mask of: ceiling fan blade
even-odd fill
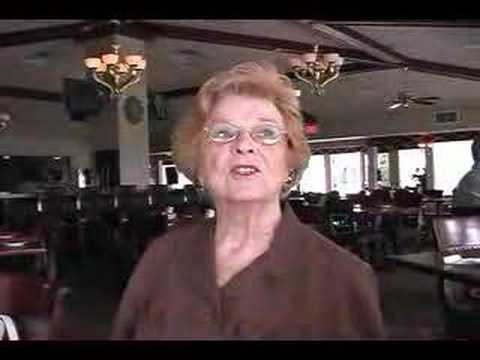
[[[431,96],[429,97],[418,97],[414,98],[417,100],[424,101],[433,101],[440,100],[440,98],[435,96]]]
[[[423,100],[415,99],[414,99],[411,101],[417,104],[428,105],[434,105],[435,103],[435,102]]]
[[[391,104],[388,107],[389,110],[392,110],[398,108],[404,104],[401,102],[395,102]]]

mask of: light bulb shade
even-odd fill
[[[300,58],[296,57],[291,57],[293,58],[289,58],[288,61],[290,67],[302,67],[304,66],[304,62]]]
[[[339,55],[336,53],[327,53],[329,54],[324,54],[323,57],[327,63],[331,62],[336,63],[336,62],[339,58]]]
[[[101,73],[106,71],[107,67],[105,63],[101,62],[97,68],[96,67],[96,72],[97,72]]]
[[[127,55],[129,56],[125,56],[125,61],[128,65],[132,66],[133,65],[138,65],[143,59],[144,58],[140,55]]]
[[[89,57],[84,60],[85,66],[90,69],[95,69],[101,66],[101,61],[99,58],[93,57]]]
[[[328,67],[328,62],[322,57],[317,63],[316,69],[323,71],[327,69]]]
[[[315,62],[317,57],[317,54],[315,53],[307,53],[302,57],[304,57],[304,61],[307,62]]]
[[[118,62],[118,58],[119,58],[118,54],[110,53],[108,54],[106,54],[102,55],[101,60],[102,58],[102,62],[108,65],[110,65],[114,64]]]
[[[146,67],[146,61],[145,59],[141,59],[137,65],[137,69],[142,70],[144,70]]]
[[[118,63],[116,69],[117,72],[120,73],[127,73],[129,70],[129,66],[124,63]]]

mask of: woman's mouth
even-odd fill
[[[254,166],[250,165],[240,165],[233,167],[231,171],[234,175],[245,176],[250,176],[260,172],[258,168]]]

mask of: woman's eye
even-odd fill
[[[215,132],[215,136],[219,138],[229,138],[233,136],[234,134],[232,130],[228,129],[219,129]]]
[[[270,138],[275,137],[277,133],[275,129],[266,127],[267,128],[262,128],[257,130],[257,135],[262,138]]]

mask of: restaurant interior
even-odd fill
[[[301,221],[370,264],[377,274],[382,310],[389,339],[435,340],[476,338],[480,332],[480,271],[476,262],[480,245],[480,217],[473,208],[456,208],[452,199],[457,184],[474,164],[471,148],[480,131],[480,21],[414,21],[228,20],[16,20],[0,20],[0,67],[5,69],[0,80],[0,314],[9,316],[16,322],[19,340],[100,340],[109,338],[113,317],[130,274],[151,241],[176,228],[216,214],[212,204],[176,167],[172,158],[170,137],[173,126],[184,115],[199,87],[214,73],[245,61],[271,61],[293,81],[303,110],[304,128],[312,154],[307,170],[287,200]]]

